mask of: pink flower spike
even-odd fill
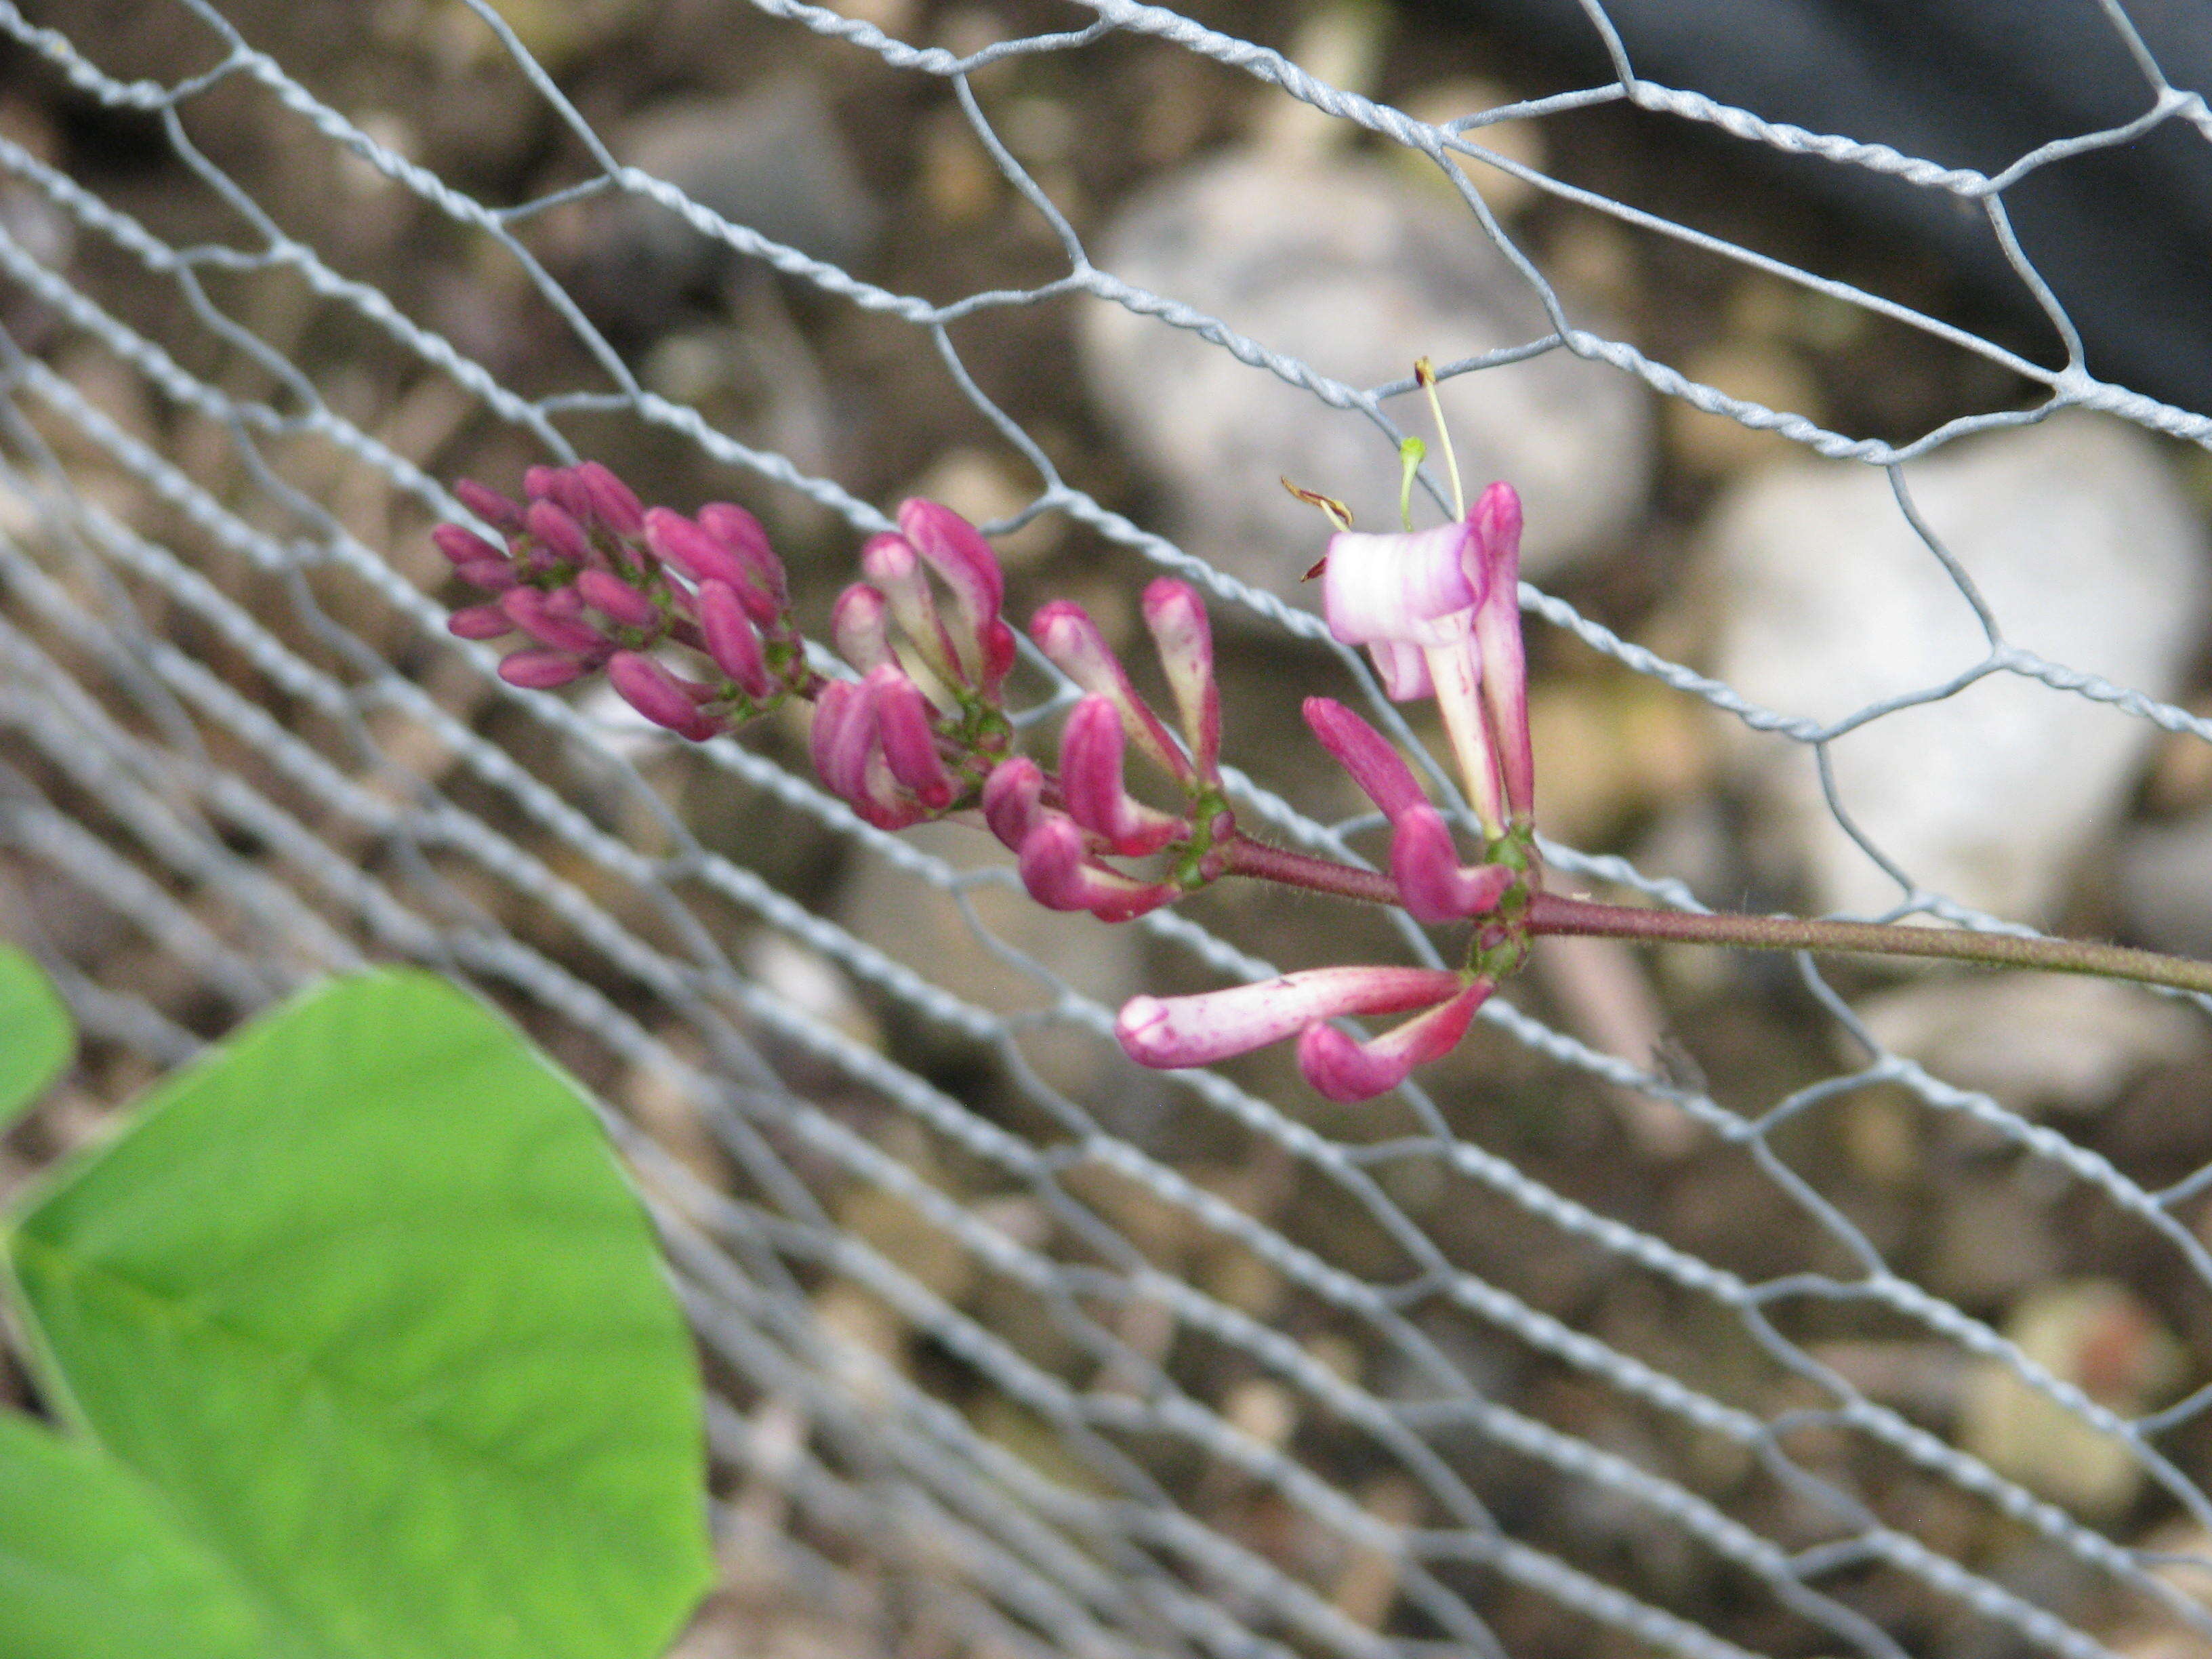
[[[834,679],[824,685],[817,696],[809,738],[817,773],[830,792],[850,805],[860,806],[867,800],[867,764],[876,739],[876,716],[873,701],[858,683]]]
[[[1533,758],[1528,717],[1525,653],[1518,599],[1518,554],[1522,520],[1521,502],[1512,485],[1498,481],[1489,485],[1469,514],[1477,561],[1483,574],[1484,596],[1475,612],[1474,632],[1483,665],[1483,695],[1495,744],[1508,815],[1513,823],[1530,823],[1534,817]]]
[[[513,621],[499,605],[488,604],[465,607],[454,611],[447,619],[447,626],[449,632],[459,638],[482,641],[499,638],[516,631]]]
[[[1109,699],[1118,711],[1127,736],[1178,783],[1187,788],[1194,781],[1193,769],[1151,709],[1138,697],[1125,671],[1093,620],[1073,601],[1055,600],[1042,606],[1032,620],[1030,631],[1044,654],[1085,693]]]
[[[553,501],[543,499],[532,501],[525,514],[526,528],[539,543],[571,567],[588,566],[599,561],[588,535],[574,516]]]
[[[965,678],[973,686],[988,681],[993,657],[988,637],[999,620],[1004,596],[1004,574],[988,544],[967,520],[946,507],[927,500],[911,499],[902,503],[897,516],[904,541],[946,584],[957,613],[958,625],[948,630],[948,637]]]
[[[719,539],[706,533],[700,526],[671,509],[655,507],[644,514],[644,539],[653,554],[697,584],[714,580],[725,582],[737,591],[750,615],[757,615],[757,606],[765,603],[756,589],[745,562]]]
[[[1515,872],[1504,865],[1462,866],[1447,823],[1437,809],[1425,802],[1407,809],[1395,819],[1389,864],[1404,908],[1419,921],[1435,925],[1488,915],[1515,882]]]
[[[1388,1014],[1428,1007],[1457,995],[1463,987],[1462,976],[1448,971],[1403,967],[1357,966],[1313,969],[1212,993],[1164,999],[1141,995],[1125,1005],[1116,1019],[1115,1036],[1131,1058],[1146,1066],[1167,1068],[1206,1065],[1285,1039],[1317,1022],[1344,1015]]]
[[[469,513],[504,534],[513,535],[523,528],[523,509],[502,494],[471,479],[459,479],[452,485],[452,494]]]
[[[1092,695],[1079,701],[1069,715],[1063,732],[1060,756],[1060,786],[1068,816],[1079,825],[1104,841],[1108,850],[1118,855],[1138,856],[1156,852],[1188,828],[1182,820],[1144,805],[1126,793],[1123,763],[1126,738],[1119,713],[1109,698]]]
[[[896,659],[890,641],[888,605],[882,592],[863,582],[847,586],[835,602],[831,615],[832,639],[840,655],[863,676],[884,665],[896,665]]]
[[[554,597],[531,587],[515,587],[500,596],[499,607],[525,633],[542,646],[584,655],[605,652],[613,642],[597,629],[563,612]]]
[[[939,754],[929,704],[916,684],[897,667],[887,665],[871,672],[863,685],[874,702],[878,734],[884,758],[893,779],[931,811],[940,811],[951,804],[955,793],[953,781]]]
[[[635,538],[642,532],[642,506],[636,495],[611,470],[595,460],[586,460],[573,471],[577,483],[571,492],[589,506],[592,516],[601,525],[618,537]]]
[[[719,580],[702,582],[697,597],[698,620],[708,657],[748,697],[757,702],[766,701],[775,690],[766,665],[762,643],[736,590]]]
[[[645,592],[610,572],[594,568],[582,571],[576,579],[575,590],[586,603],[617,623],[635,629],[656,628],[662,619],[659,609]]]
[[[1478,978],[1453,997],[1378,1037],[1364,1043],[1326,1023],[1316,1022],[1302,1032],[1297,1054],[1301,1071],[1316,1091],[1333,1101],[1352,1104],[1374,1097],[1402,1083],[1414,1067],[1443,1056],[1462,1039],[1474,1016],[1493,988],[1488,981]]]
[[[1143,883],[1101,866],[1087,855],[1083,832],[1069,817],[1049,812],[1043,816],[1025,838],[1019,851],[1019,872],[1030,896],[1047,908],[1066,911],[1084,910],[1107,922],[1127,921],[1175,900],[1180,892],[1171,883]]]
[[[704,741],[720,729],[720,723],[702,711],[678,678],[655,659],[635,651],[617,651],[605,665],[609,681],[621,696],[645,718],[693,741]]]
[[[987,777],[981,795],[981,811],[993,834],[1011,850],[1018,853],[1047,811],[1041,803],[1044,787],[1042,770],[1027,757],[1015,757],[1000,763]]]
[[[488,562],[506,564],[507,550],[459,525],[441,524],[433,527],[430,537],[441,553],[455,567],[464,568],[472,564]]]
[[[1219,695],[1208,617],[1197,591],[1182,580],[1163,577],[1150,583],[1142,598],[1142,611],[1177,706],[1180,720],[1200,775],[1210,782],[1217,780],[1221,722]]]
[[[935,602],[917,553],[902,536],[886,532],[872,537],[863,544],[861,565],[869,582],[884,594],[891,616],[930,669],[945,681],[957,685],[969,683],[946,630],[937,615]]]
[[[1305,699],[1302,711],[1310,727],[1373,802],[1394,823],[1412,806],[1428,805],[1425,794],[1395,746],[1355,712],[1334,700],[1316,696]]]
[[[584,664],[567,653],[543,649],[526,648],[511,653],[501,661],[497,672],[501,679],[520,689],[537,690],[550,690],[571,683],[587,672]]]

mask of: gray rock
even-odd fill
[[[2175,696],[2202,633],[2205,597],[2203,531],[2153,438],[2106,417],[2076,415],[1958,443],[1905,468],[1911,496],[1926,522],[1972,575],[2012,644],[2160,698]],[[1899,510],[1883,472],[1858,465],[1790,461],[1750,478],[1720,504],[1702,537],[1720,616],[1716,672],[1758,704],[1826,722],[1897,694],[1937,686],[1984,658],[1987,648],[1972,610]],[[2050,921],[2082,852],[2118,817],[2156,729],[2109,707],[2009,674],[1981,681],[1951,700],[1898,710],[1836,741],[1832,750],[1840,799],[1863,830],[1921,884],[1983,909],[2029,921]],[[1822,800],[1809,748],[1742,732],[1739,758],[1764,799],[1769,827],[1824,908],[1878,910],[1897,901],[1896,885],[1851,842]]]
[[[1422,355],[1438,364],[1544,337],[1552,327],[1534,292],[1455,198],[1373,161],[1243,152],[1194,165],[1133,198],[1097,245],[1103,270],[1219,318],[1231,328],[1345,383],[1363,387],[1404,378]],[[1338,410],[1194,335],[1114,305],[1091,305],[1083,316],[1082,358],[1090,392],[1134,454],[1164,487],[1169,529],[1187,548],[1256,586],[1293,599],[1328,535],[1325,521],[1279,488],[1279,475],[1347,501],[1364,530],[1397,528],[1398,466],[1387,439],[1359,412]],[[1620,540],[1643,502],[1651,465],[1651,423],[1644,389],[1629,376],[1560,351],[1446,383],[1443,395],[1470,495],[1494,477],[1513,481],[1527,501],[1526,568],[1537,577]],[[1409,399],[1397,403],[1399,424],[1434,444],[1426,413]]]
[[[1881,993],[1861,1002],[1857,1011],[1883,1047],[1920,1062],[1954,1084],[1984,1093],[2019,1112],[2095,1110],[2109,1103],[2130,1082],[2154,1066],[2183,1063],[2203,1053],[2206,1041],[2201,1019],[2187,1008],[2136,987],[2080,976],[2025,973],[1940,978]]]
[[[2117,896],[2130,938],[2153,948],[2197,957],[2212,957],[2212,812],[2173,823],[2137,827],[2123,838],[2117,860]]]

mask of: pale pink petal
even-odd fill
[[[832,636],[839,654],[863,675],[879,666],[895,664],[896,659],[890,641],[888,605],[881,592],[864,583],[854,583],[842,591],[833,606],[831,616]]]
[[[1209,621],[1202,601],[1194,588],[1176,579],[1162,577],[1149,584],[1142,599],[1142,610],[1177,706],[1181,724],[1200,774],[1210,781],[1217,776],[1221,723],[1220,702]]]
[[[1442,642],[1438,629],[1472,611],[1480,599],[1465,559],[1470,526],[1458,522],[1427,531],[1385,535],[1341,532],[1330,538],[1323,578],[1323,611],[1332,635],[1347,645],[1398,640],[1419,644]]]
[[[1141,1064],[1164,1068],[1204,1065],[1286,1038],[1317,1021],[1344,1015],[1393,1013],[1425,1007],[1459,994],[1464,982],[1457,974],[1408,967],[1362,966],[1313,969],[1212,993],[1172,998],[1138,997],[1123,1006],[1115,1030],[1125,1051]]]
[[[1386,696],[1394,702],[1406,702],[1431,695],[1434,689],[1425,653],[1420,647],[1398,641],[1379,641],[1368,647]]]
[[[1533,755],[1528,718],[1525,655],[1518,598],[1518,550],[1522,526],[1521,503],[1511,485],[1500,482],[1490,485],[1470,514],[1474,546],[1486,585],[1484,599],[1475,612],[1474,629],[1483,665],[1483,698],[1493,741],[1507,813],[1510,821],[1525,824],[1534,818]]]
[[[1121,663],[1089,615],[1072,601],[1054,600],[1040,608],[1030,624],[1030,634],[1048,658],[1085,692],[1109,699],[1118,711],[1128,738],[1181,785],[1193,780],[1193,769],[1151,709],[1136,694]]]

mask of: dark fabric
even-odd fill
[[[1819,132],[1888,144],[1908,155],[1994,173],[2046,141],[2122,124],[2149,108],[2152,90],[2095,0],[1606,0],[1605,6],[1638,75]],[[2081,331],[2094,373],[2195,410],[2212,413],[2212,141],[2176,117],[2143,139],[2051,164],[2007,191],[2004,199],[2020,242]],[[1944,193],[1906,187],[1853,167],[1800,162],[1778,171],[1792,186],[1817,192],[1887,234],[1905,234],[1936,249],[1975,286],[2027,313],[2034,302],[2005,261],[1984,216]],[[1474,18],[1589,83],[1608,75],[1600,35],[1576,0],[1429,0],[1423,10]],[[2125,7],[2170,82],[2189,91],[2212,88],[2212,0],[2126,0]],[[1746,167],[1771,166],[1747,154]]]

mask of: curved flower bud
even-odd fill
[[[921,498],[902,502],[896,514],[903,540],[945,582],[952,598],[958,622],[946,634],[963,678],[971,685],[994,690],[993,635],[1000,630],[1004,594],[1004,574],[988,541],[963,517],[941,504]],[[1010,656],[995,678],[1001,678],[1011,664]]]
[[[575,590],[586,603],[617,623],[635,629],[657,628],[661,620],[659,610],[645,592],[611,572],[596,568],[583,570],[576,579]]]
[[[738,594],[726,584],[712,580],[700,584],[696,602],[702,635],[709,658],[750,698],[757,702],[767,701],[775,689],[767,667],[762,644]]]
[[[1154,714],[1136,694],[1122,666],[1092,619],[1078,604],[1057,599],[1042,606],[1032,621],[1030,632],[1047,657],[1086,693],[1107,698],[1115,707],[1128,738],[1180,785],[1188,787],[1194,777],[1190,763],[1177,749]]]
[[[894,780],[931,811],[941,811],[951,803],[956,793],[952,777],[939,755],[929,703],[915,684],[897,666],[887,665],[872,671],[863,684],[875,703],[878,735],[885,761]]]
[[[1011,850],[1018,852],[1047,810],[1042,804],[1044,784],[1041,769],[1025,757],[1014,757],[999,763],[985,780],[981,806],[988,825],[994,836]]]
[[[1310,1024],[1301,1035],[1297,1056],[1302,1073],[1318,1092],[1340,1103],[1353,1103],[1372,1098],[1402,1083],[1414,1067],[1441,1057],[1462,1041],[1474,1016],[1493,988],[1489,981],[1478,978],[1453,997],[1378,1037],[1364,1042],[1325,1023]]]
[[[502,592],[520,585],[520,579],[511,564],[501,559],[474,561],[456,569],[459,578],[482,591],[495,593]]]
[[[452,485],[452,494],[470,514],[503,533],[512,536],[523,529],[523,509],[502,494],[471,479],[459,479]]]
[[[892,618],[933,672],[949,684],[968,684],[951,641],[937,614],[935,603],[916,550],[900,534],[887,532],[871,537],[862,547],[861,565],[867,580],[884,595]]]
[[[450,633],[462,639],[485,641],[501,637],[515,631],[515,625],[506,611],[498,605],[488,604],[465,607],[453,612],[448,617],[447,626]]]
[[[810,735],[811,751],[817,775],[830,792],[850,805],[860,805],[867,797],[867,763],[875,741],[875,709],[873,701],[858,683],[834,679],[823,685],[817,696]]]
[[[1447,823],[1437,809],[1425,802],[1408,808],[1396,818],[1389,861],[1403,907],[1419,921],[1434,924],[1465,920],[1492,912],[1517,878],[1516,872],[1503,865],[1462,866]]]
[[[1386,1014],[1429,1007],[1460,994],[1465,982],[1459,975],[1443,970],[1402,967],[1359,966],[1312,969],[1212,993],[1164,999],[1140,995],[1124,1006],[1115,1022],[1115,1036],[1128,1055],[1142,1065],[1167,1068],[1206,1065],[1282,1040],[1319,1021],[1346,1015]]]
[[[1182,727],[1200,776],[1210,782],[1217,781],[1222,717],[1210,627],[1204,605],[1195,589],[1177,579],[1161,577],[1148,584],[1141,602],[1142,614],[1152,635],[1177,708]]]
[[[1356,713],[1334,700],[1316,696],[1305,699],[1301,710],[1310,727],[1378,808],[1394,823],[1410,807],[1427,805],[1427,798],[1396,747]]]
[[[433,527],[430,535],[434,545],[451,564],[464,570],[477,563],[491,562],[505,567],[507,557],[507,550],[459,525],[442,523]]]
[[[576,619],[573,610],[568,611],[558,602],[564,594],[574,599],[573,590],[559,590],[551,595],[530,587],[515,587],[501,595],[498,605],[517,627],[542,646],[587,656],[605,653],[614,643],[599,630]]]
[[[855,583],[842,591],[831,612],[832,639],[840,655],[863,675],[885,665],[896,665],[896,659],[890,641],[888,605],[881,592],[864,583]]]
[[[500,662],[497,672],[502,680],[520,689],[538,690],[555,689],[579,678],[588,671],[581,661],[564,653],[537,648],[526,648],[511,653]]]
[[[1086,910],[1100,920],[1114,923],[1133,919],[1180,896],[1172,883],[1144,883],[1103,866],[1088,856],[1082,831],[1070,817],[1047,813],[1030,831],[1019,848],[1019,871],[1025,887],[1036,902],[1055,910]]]
[[[1183,821],[1138,802],[1125,791],[1123,761],[1126,740],[1120,714],[1110,699],[1092,695],[1078,702],[1063,731],[1060,783],[1068,817],[1105,842],[1107,850],[1120,855],[1135,856],[1155,853],[1188,828]]]
[[[719,722],[703,713],[678,678],[665,666],[640,652],[617,650],[605,665],[610,684],[630,705],[647,719],[693,741],[702,741],[720,729]]]
[[[573,501],[586,507],[586,521],[594,520],[618,537],[635,538],[642,532],[642,506],[636,495],[608,468],[596,460],[585,460],[572,471],[575,482],[569,491]]]

